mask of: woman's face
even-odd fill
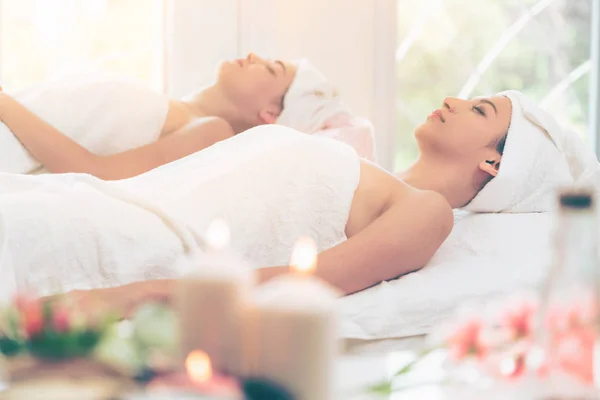
[[[283,98],[294,79],[296,68],[294,64],[279,60],[263,59],[251,53],[246,58],[227,61],[220,65],[217,83],[221,85],[229,98],[233,100],[238,106],[252,114],[256,114],[265,123],[273,123],[282,110]]]
[[[493,96],[491,97],[480,97],[467,100],[455,98],[446,98],[440,109],[435,110],[427,117],[427,121],[415,130],[415,135],[422,152],[433,152],[447,159],[454,160],[473,160],[479,163],[489,156],[490,149],[494,150],[492,144],[501,139],[507,132],[510,124],[512,108],[510,100],[503,96]]]

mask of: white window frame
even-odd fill
[[[375,0],[374,21],[374,42],[373,55],[375,61],[373,75],[373,112],[372,121],[375,131],[378,162],[381,166],[389,171],[393,171],[396,152],[396,138],[398,131],[396,105],[397,82],[396,63],[397,33],[397,0]],[[402,134],[412,134],[408,132]]]
[[[591,57],[592,65],[590,73],[589,120],[589,132],[590,144],[598,156],[600,153],[600,0],[592,0],[592,8],[591,47]]]
[[[3,81],[3,64],[2,59],[3,61],[3,50],[1,44],[0,47],[0,83],[4,82]],[[2,19],[3,7],[2,0],[0,0],[0,22]],[[0,25],[0,43],[2,43],[2,30]]]

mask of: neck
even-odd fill
[[[452,208],[459,208],[468,203],[476,193],[476,192],[470,179],[465,179],[465,176],[471,176],[474,171],[466,171],[465,168],[460,168],[447,160],[437,159],[433,157],[429,158],[421,155],[418,160],[405,171],[398,174],[396,176],[409,185],[421,190],[428,190],[437,192],[444,196]]]
[[[235,103],[216,85],[212,85],[202,89],[181,101],[188,106],[194,115],[202,117],[219,117],[228,122],[236,133],[240,133],[253,127],[254,125],[250,124],[243,118],[243,114]]]

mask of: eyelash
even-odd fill
[[[486,115],[482,108],[477,106],[473,106],[472,110],[473,109],[476,112],[483,116],[487,116]]]
[[[274,76],[276,76],[276,74],[273,68],[269,66],[266,66],[267,70]]]

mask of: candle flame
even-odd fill
[[[189,377],[193,382],[198,383],[203,383],[209,381],[212,377],[212,366],[210,358],[205,352],[199,350],[195,350],[188,355],[186,359],[186,370]]]
[[[206,236],[208,244],[214,249],[223,249],[229,245],[230,239],[230,232],[228,226],[225,221],[219,219],[215,219],[210,225],[207,231]]]
[[[317,250],[315,242],[311,238],[305,237],[297,241],[292,252],[291,261],[290,263],[292,268],[295,272],[306,273],[312,273],[316,268],[317,254]]]

